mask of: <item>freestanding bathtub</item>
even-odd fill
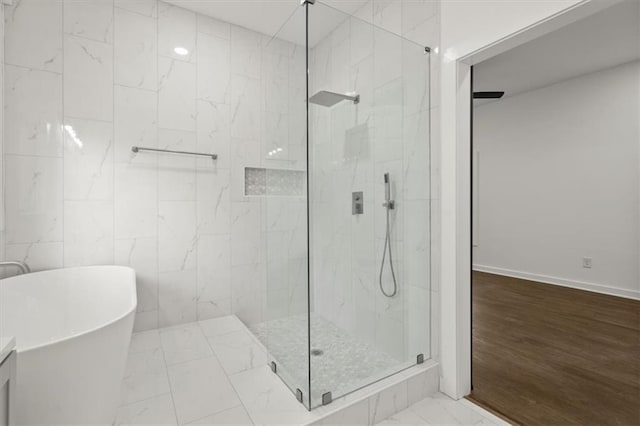
[[[16,337],[17,359],[17,423],[24,425],[111,425],[115,419],[137,302],[135,272],[132,268],[113,266],[91,266],[38,272],[0,280],[0,336],[12,336]]]

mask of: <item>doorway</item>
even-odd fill
[[[640,350],[640,309],[638,281],[638,99],[639,75],[637,2],[626,1],[473,66],[472,87],[477,96],[472,107],[471,187],[472,191],[472,392],[469,398],[518,424],[639,424],[640,372],[636,358]]]

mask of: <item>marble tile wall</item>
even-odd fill
[[[136,329],[141,330],[234,313],[249,323],[306,310],[306,223],[304,198],[244,198],[243,166],[304,170],[304,68],[304,48],[276,40],[268,44],[266,36],[153,0],[92,0],[88,1],[20,0],[6,8],[3,76],[5,115],[3,166],[6,186],[0,236],[0,257],[25,260],[36,270],[101,263],[129,264],[138,270],[139,302]],[[374,0],[365,5],[352,19],[314,49],[314,61],[325,66],[314,69],[316,87],[329,82],[333,90],[357,90],[364,96],[355,118],[353,108],[344,104],[314,117],[314,193],[317,229],[339,231],[316,233],[315,279],[324,285],[315,287],[315,307],[361,335],[388,347],[401,334],[403,341],[420,341],[409,336],[414,332],[425,338],[425,305],[430,299],[432,330],[438,331],[439,258],[437,249],[439,234],[439,185],[438,82],[439,2],[428,0]],[[394,62],[376,63],[372,48],[393,50],[394,37],[363,24],[362,20],[431,48],[430,190],[421,185],[393,188],[402,192],[407,209],[395,218],[394,256],[402,264],[399,282],[408,284],[401,309],[378,296],[376,284],[382,238],[381,175],[387,169],[402,183],[426,178],[424,167],[412,167],[426,153],[405,148],[400,158],[394,148],[399,135],[379,134],[378,128],[393,128],[395,95],[420,108],[401,113],[404,125],[426,126],[421,99],[393,84]],[[333,186],[353,178],[352,186],[376,195],[366,199],[365,212],[376,212],[356,219],[336,212],[350,204],[343,199],[331,201]],[[212,151],[221,155],[218,161],[130,153],[131,145]],[[424,236],[425,217],[431,212],[430,242],[415,236]],[[437,358],[438,334],[431,333],[432,356]],[[388,144],[366,144],[372,136],[384,137]],[[410,69],[407,54],[394,64]],[[173,49],[178,45],[190,51],[186,56],[177,55]],[[342,130],[346,144],[333,143]],[[421,261],[431,251],[431,267]],[[430,288],[422,276],[431,275]],[[350,262],[338,261],[348,253]],[[339,167],[330,165],[339,156]],[[406,77],[420,80],[421,74]]]
[[[4,189],[4,142],[4,114],[0,114],[0,259],[4,259],[5,246],[5,212]],[[4,74],[4,43],[0,43],[0,88],[3,88]],[[4,40],[5,31],[4,28],[4,8],[0,6],[0,40]],[[4,105],[4,90],[0,90],[0,105]],[[6,275],[7,271],[0,271],[0,278]]]
[[[300,95],[304,96],[304,57],[302,48],[283,42],[267,44],[268,37],[155,0],[15,0],[6,10],[4,101],[6,126],[4,143],[5,207],[4,257],[27,261],[34,270],[97,264],[117,264],[135,267],[138,275],[138,308],[135,329],[144,330],[236,313],[246,323],[262,321],[266,300],[265,281],[269,263],[264,250],[268,233],[292,235],[297,222],[271,220],[294,205],[296,215],[304,204],[298,197],[266,203],[265,199],[244,197],[243,167],[301,167],[304,156],[304,122],[292,122]],[[131,152],[131,145],[179,150],[193,150],[218,153],[220,160]],[[176,54],[175,47],[187,49],[187,55]],[[266,155],[279,147],[276,158]],[[269,117],[278,117],[275,129]],[[307,255],[300,250],[296,258]]]
[[[4,114],[0,114],[0,259],[4,259],[4,254],[5,250],[4,246],[5,238],[5,231],[6,227],[5,222],[6,213],[5,212],[4,189],[4,172],[5,168],[4,161]],[[0,43],[0,105],[4,105],[4,43]],[[1,40],[4,40],[4,7],[0,7],[0,34]],[[0,271],[0,277],[4,277],[9,272],[5,271]]]
[[[263,156],[270,165],[266,173],[267,194],[274,193],[278,185],[278,169],[306,171],[306,62],[305,47],[283,42],[275,38],[267,44],[264,50],[263,71],[265,97],[264,136]],[[305,176],[303,184],[303,193],[298,196],[269,196],[264,199],[263,214],[265,236],[266,270],[266,284],[263,318],[269,320],[305,313],[308,309],[307,264],[307,205]]]
[[[311,179],[313,191],[314,306],[316,311],[341,327],[403,361],[412,361],[419,352],[436,358],[438,345],[437,324],[439,282],[437,249],[439,218],[436,213],[439,196],[439,135],[432,123],[437,123],[439,98],[433,89],[438,83],[439,2],[424,0],[373,0],[344,22],[312,50],[311,80],[312,94],[321,89],[360,93],[361,99],[357,106],[345,102],[332,108],[312,107],[311,137],[313,168]],[[378,276],[383,250],[386,224],[383,176],[384,172],[390,172],[396,208],[391,215],[392,247],[399,290],[397,298],[387,299],[379,290]],[[350,203],[352,191],[364,191],[364,215],[352,216]],[[392,280],[387,262],[382,279],[388,293],[392,288]],[[432,48],[431,59],[424,54],[424,45]]]

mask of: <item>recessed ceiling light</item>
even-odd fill
[[[189,54],[189,50],[183,47],[176,47],[174,50],[175,53],[182,56],[185,56]]]

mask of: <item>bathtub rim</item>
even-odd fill
[[[135,269],[127,266],[111,265],[93,265],[89,266],[84,266],[54,269],[39,271],[7,278],[0,281],[0,286],[2,285],[2,281],[14,278],[37,274],[45,274],[54,272],[90,269],[101,269],[105,268],[126,270],[133,275],[133,307],[124,313],[97,326],[75,333],[73,333],[62,338],[52,341],[21,348],[19,343],[20,339],[19,336],[3,336],[8,338],[12,337],[15,338],[15,351],[19,354],[44,348],[54,345],[63,343],[90,334],[107,327],[124,319],[130,315],[136,313],[137,307],[137,292],[136,273]]]

